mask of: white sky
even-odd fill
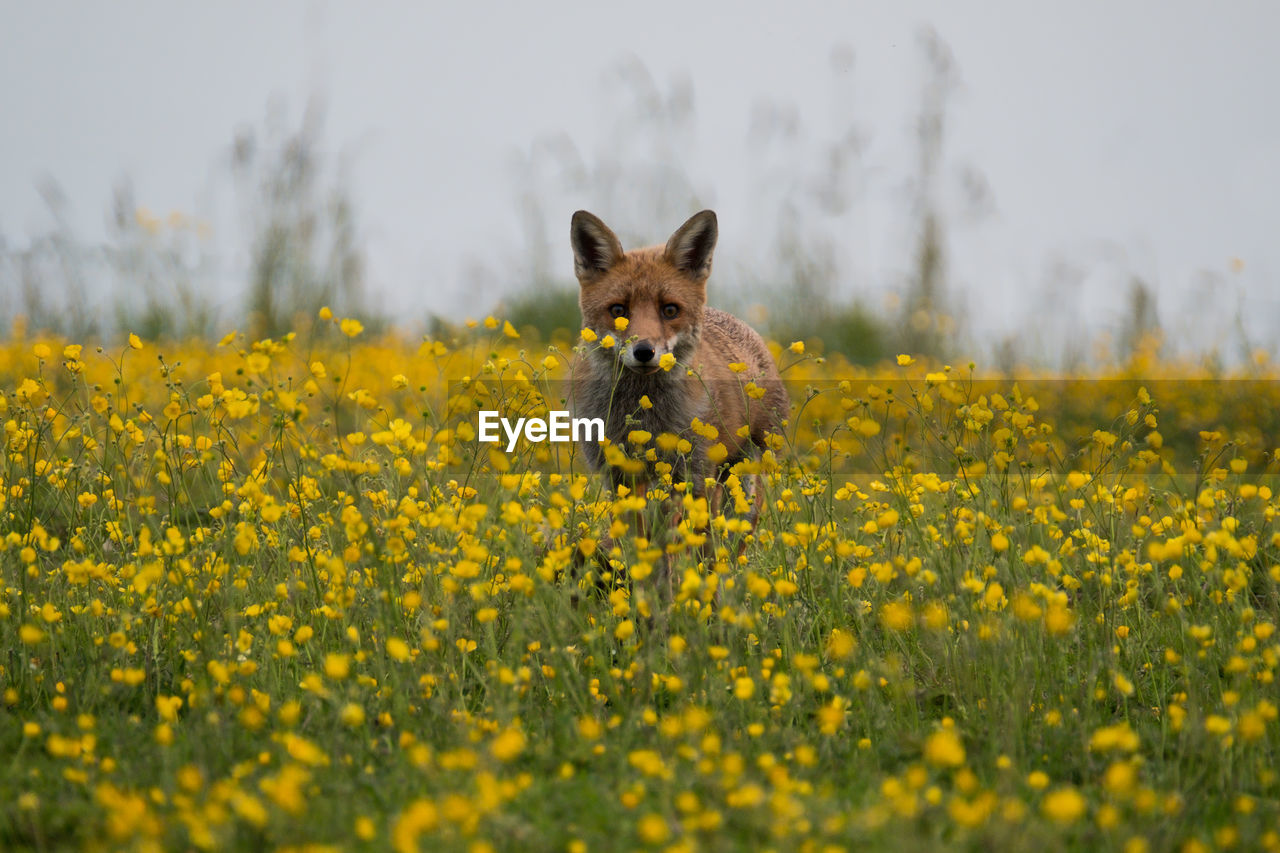
[[[815,139],[830,131],[838,112],[853,115],[866,136],[862,196],[842,227],[848,290],[876,303],[897,288],[909,257],[907,184],[915,165],[912,130],[923,74],[916,33],[928,23],[953,50],[962,84],[952,103],[948,163],[976,168],[991,186],[994,212],[951,233],[953,279],[977,337],[1031,331],[1045,339],[1116,328],[1130,272],[1158,286],[1162,319],[1174,334],[1230,349],[1238,309],[1251,342],[1274,349],[1280,306],[1273,282],[1280,271],[1280,99],[1280,51],[1274,49],[1280,6],[1269,2],[874,3],[868,2],[651,2],[619,12],[608,4],[220,2],[28,3],[0,0],[0,235],[17,247],[50,225],[36,186],[46,174],[62,185],[81,235],[100,238],[114,183],[127,174],[140,203],[162,215],[173,209],[213,218],[231,267],[244,259],[215,176],[236,128],[261,125],[274,98],[297,115],[311,94],[323,95],[327,110],[325,149],[350,163],[347,178],[367,244],[371,289],[397,310],[484,313],[523,250],[512,165],[547,134],[565,134],[589,161],[599,156],[612,135],[607,77],[624,57],[638,57],[663,90],[685,75],[693,84],[697,121],[694,137],[672,142],[695,185],[721,217],[718,271],[759,255],[778,225],[778,213],[762,202],[748,149],[750,110],[762,97],[793,103]],[[645,211],[603,209],[589,189],[547,197],[553,267],[570,277],[567,220],[577,206],[630,222],[649,222]],[[477,299],[461,273],[477,258],[498,272],[499,283]],[[1053,291],[1046,271],[1056,258],[1082,268],[1072,293]],[[831,51],[845,43],[856,59],[847,74],[832,73]],[[652,221],[651,242],[663,241],[679,221]]]

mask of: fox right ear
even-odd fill
[[[711,272],[712,256],[717,241],[718,229],[716,214],[710,210],[704,210],[690,217],[671,237],[664,250],[664,257],[678,269],[698,280],[705,281]]]
[[[584,284],[592,281],[612,267],[624,254],[621,244],[617,237],[597,216],[580,209],[572,215],[570,239],[574,255],[575,273],[580,282]]]

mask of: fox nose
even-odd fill
[[[642,341],[635,344],[632,352],[635,359],[641,363],[647,363],[651,361],[655,354],[655,349],[651,344]]]

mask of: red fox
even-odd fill
[[[571,220],[571,238],[584,327],[598,340],[575,364],[570,395],[577,415],[604,419],[607,444],[633,448],[636,430],[652,436],[643,464],[608,465],[614,487],[625,482],[642,493],[668,471],[675,483],[687,482],[696,496],[705,496],[708,477],[723,484],[733,464],[761,453],[769,433],[779,431],[788,413],[788,402],[777,367],[763,339],[742,320],[706,305],[706,288],[718,234],[716,213],[707,209],[691,217],[661,246],[624,251],[618,238],[599,218],[585,211],[576,211]],[[763,496],[755,474],[743,488],[751,496],[749,518],[753,525]],[[587,443],[585,451],[593,469],[604,468],[610,454],[597,443]],[[673,448],[672,435],[687,441]]]

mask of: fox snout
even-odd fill
[[[635,339],[622,348],[620,352],[624,366],[636,371],[646,373],[657,370],[662,355],[672,350],[660,342],[656,342],[646,339]]]

